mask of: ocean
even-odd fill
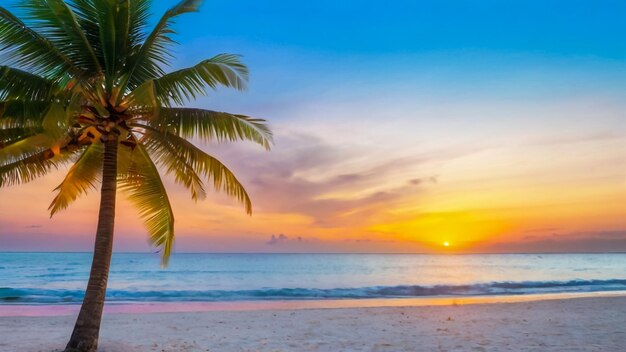
[[[130,303],[135,302],[189,302],[258,301],[438,297],[451,297],[626,291],[626,254],[537,254],[441,255],[332,254],[174,254],[167,269],[161,269],[159,256],[154,254],[116,253],[113,258],[107,296],[108,302]],[[81,303],[89,272],[91,253],[0,253],[0,305],[77,304]]]

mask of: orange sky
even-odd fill
[[[626,138],[610,135],[578,135],[547,141],[535,138],[505,142],[432,146],[422,143],[401,146],[392,153],[388,147],[375,147],[361,143],[370,137],[365,132],[334,142],[278,126],[276,147],[270,154],[248,145],[204,146],[234,168],[248,188],[255,204],[254,215],[248,218],[237,204],[216,193],[196,205],[184,190],[168,181],[176,218],[178,251],[275,252],[453,252],[624,251],[626,199],[622,150],[626,151]],[[96,191],[53,219],[48,218],[46,208],[52,198],[52,190],[62,177],[61,171],[26,186],[3,189],[0,207],[0,250],[89,250],[95,229],[98,199]],[[117,250],[149,251],[142,226],[131,205],[122,200],[117,211]]]

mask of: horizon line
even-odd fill
[[[184,251],[182,252],[173,252],[172,255],[181,254],[207,254],[216,255],[220,254],[225,255],[431,255],[435,256],[442,255],[548,255],[571,254],[626,254],[626,251],[606,251],[574,252],[559,251],[549,252],[474,252],[452,253],[435,253],[413,252],[406,253],[390,252],[208,252],[192,252]],[[51,254],[55,253],[60,254],[68,253],[83,254],[90,254],[94,251],[50,251],[0,250],[0,254],[12,253],[27,254]],[[159,254],[159,252],[117,251],[112,254]]]

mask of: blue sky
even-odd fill
[[[541,53],[551,55],[576,55],[623,59],[626,51],[622,43],[626,29],[622,23],[626,5],[620,1],[604,1],[600,3],[588,1],[515,0],[503,1],[468,0],[464,1],[356,1],[352,0],[336,1],[271,1],[207,1],[201,14],[191,16],[180,25],[183,41],[210,36],[260,44],[285,46],[329,53],[375,55],[402,54],[435,51],[452,51],[472,49],[505,52]],[[155,12],[160,12],[175,1],[159,1],[155,3]],[[203,21],[200,26],[195,20]]]
[[[520,94],[525,97],[568,96],[592,89],[600,94],[623,90],[626,54],[624,17],[626,4],[618,1],[604,1],[601,6],[588,1],[274,1],[207,1],[201,12],[182,18],[176,27],[180,33],[179,66],[187,65],[216,52],[242,53],[252,72],[251,88],[246,99],[236,98],[236,105],[256,104],[253,112],[270,113],[273,118],[283,118],[284,112],[266,108],[270,105],[288,105],[313,99],[327,99],[331,92],[335,99],[378,95],[392,89],[399,96],[404,91],[432,96],[454,97],[483,92],[492,97]],[[176,1],[157,1],[153,11],[159,14]],[[220,106],[230,100],[220,95],[211,102]]]

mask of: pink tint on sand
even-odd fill
[[[389,299],[337,300],[285,301],[249,301],[227,302],[188,302],[120,303],[105,305],[105,314],[136,314],[226,311],[290,310],[307,309],[360,308],[389,307],[434,306],[522,302],[544,300],[565,299],[585,297],[597,297],[626,296],[626,291],[615,291],[617,292],[587,293],[544,294],[520,296],[493,296],[459,297],[413,298]],[[0,305],[0,317],[35,317],[77,315],[80,305]]]

